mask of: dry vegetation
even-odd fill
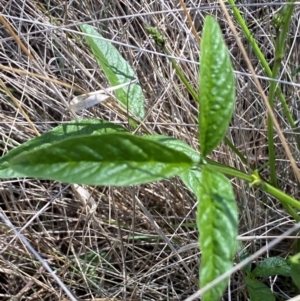
[[[188,23],[178,1],[96,1],[70,1],[0,0],[0,5],[3,16],[30,51],[32,58],[27,55],[4,25],[0,23],[0,78],[1,154],[35,136],[76,117],[97,118],[127,125],[127,117],[110,104],[100,105],[83,112],[81,116],[72,116],[67,103],[76,94],[76,90],[92,91],[107,87],[107,82],[84,41],[77,25],[84,23],[92,24],[107,38],[111,40],[135,69],[145,93],[147,114],[145,121],[147,132],[175,136],[197,148],[197,106],[191,99],[164,56],[160,55],[153,42],[145,33],[144,24],[155,25],[166,34],[168,47],[174,56],[182,59],[180,65],[192,84],[197,88],[199,47],[190,32]],[[129,188],[68,186],[60,183],[30,179],[2,180],[0,188],[0,204],[1,212],[47,262],[78,300],[183,300],[197,290],[199,257],[195,219],[195,199],[177,178],[167,181]],[[185,1],[200,36],[204,17],[209,13],[215,15],[223,28],[225,39],[231,53],[237,75],[237,106],[228,136],[240,151],[259,167],[267,162],[266,135],[266,111],[247,69],[217,1]],[[2,220],[0,224],[0,300],[63,300],[67,297],[59,285],[12,231],[10,226]],[[244,236],[280,234],[294,223],[276,201],[238,180],[233,180],[240,209],[240,234]],[[270,18],[280,7],[262,0],[255,6],[246,6],[247,1],[236,1],[244,5],[241,10],[252,32],[269,61],[272,65],[274,34]],[[282,75],[282,80],[290,80],[291,70],[299,66],[298,36],[298,15],[295,14]],[[298,198],[299,191],[292,176],[290,166],[278,140],[276,146],[278,152],[277,165],[281,189]],[[230,290],[224,295],[224,300],[247,300],[241,272],[232,277]],[[213,155],[215,159],[243,170],[249,169],[223,144]],[[295,138],[284,119],[279,103],[275,111],[297,160],[298,153],[293,144]],[[281,84],[292,110],[297,114],[297,86]],[[268,282],[284,300],[291,296],[279,277]],[[265,256],[276,255],[287,256],[293,241],[286,240]],[[250,254],[268,243],[267,239],[252,241],[243,244]],[[245,41],[250,59],[258,75],[265,74]],[[267,94],[268,82],[261,80]],[[264,169],[262,174],[268,178],[268,170]],[[45,77],[58,80],[53,82]]]

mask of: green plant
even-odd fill
[[[262,279],[266,279],[273,276],[282,276],[287,278],[287,282],[290,283],[290,277],[292,277],[292,269],[293,264],[291,264],[292,260],[284,258],[277,256],[265,258],[261,261],[253,268],[251,264],[244,267],[243,270],[245,274],[244,281],[251,301],[258,301],[262,300],[269,301],[275,301],[276,298],[269,286],[262,282]],[[247,250],[242,250],[239,255],[239,258],[242,259],[249,257]]]
[[[205,21],[201,46],[199,93],[194,91],[175,62],[171,61],[181,79],[200,107],[199,120],[199,137],[201,153],[197,152],[185,143],[171,137],[156,135],[136,136],[126,131],[123,127],[101,120],[78,120],[59,126],[39,137],[35,138],[12,150],[0,159],[0,178],[32,177],[56,180],[63,182],[93,185],[109,185],[116,186],[135,185],[165,179],[177,175],[196,196],[198,201],[197,225],[201,233],[199,240],[202,253],[202,260],[200,270],[200,287],[204,286],[230,269],[237,246],[238,211],[231,184],[226,175],[240,178],[272,195],[289,208],[290,212],[295,218],[299,219],[293,208],[300,209],[299,202],[262,179],[257,171],[249,174],[214,161],[206,157],[225,139],[241,159],[246,160],[225,137],[233,111],[235,96],[235,85],[232,65],[218,25],[212,17],[208,16]],[[115,86],[132,80],[135,76],[129,65],[110,43],[104,41],[100,35],[90,26],[84,24],[81,28],[87,35],[87,41],[110,83]],[[144,117],[143,95],[140,86],[136,83],[117,90],[115,94],[122,108],[127,108],[131,125],[135,127]],[[227,284],[226,280],[204,294],[202,300],[219,300]],[[165,47],[163,37],[155,28],[147,27],[148,32],[156,41],[159,47]]]

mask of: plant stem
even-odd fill
[[[292,206],[300,210],[300,202],[289,196],[283,192],[277,189],[265,181],[260,179],[258,174],[255,172],[255,179],[259,178],[258,179],[258,186],[264,191],[268,193],[278,199],[283,205],[294,219],[298,221],[300,218],[295,211],[290,207]],[[169,51],[166,49],[164,37],[159,33],[157,29],[150,27],[146,30],[150,33],[155,40],[157,45],[161,48],[168,57],[171,63],[177,74],[187,89],[194,99],[194,100],[198,102],[198,93],[194,90],[174,59],[170,55]],[[254,177],[241,171],[214,161],[210,159],[206,158],[207,166],[211,169],[233,177],[237,177],[246,181],[252,185]],[[235,153],[239,156],[242,162],[246,164],[248,163],[247,159],[237,150],[227,137],[225,137],[224,140],[233,151]],[[269,68],[267,62],[266,65],[272,76],[272,72]],[[257,46],[254,40],[251,36],[248,30],[250,36],[253,40],[256,46]],[[265,60],[262,54],[261,54],[263,59]],[[232,3],[232,0],[228,1]],[[258,47],[256,48],[260,51]],[[246,25],[247,31],[248,29]]]
[[[228,4],[232,5],[232,10],[236,19],[253,50],[258,60],[259,60],[267,75],[267,76],[272,78],[272,72],[264,56],[252,35],[251,34],[246,24],[245,20],[244,20],[235,4],[234,0],[228,0]],[[279,86],[276,85],[276,92],[278,96],[289,124],[293,130],[294,131],[296,131],[297,126],[296,126],[292,115],[289,109],[288,105],[284,96]],[[297,140],[297,146],[300,151],[300,142],[298,138]],[[288,2],[292,3],[295,1],[290,1]],[[290,5],[288,6],[292,6],[294,5]]]
[[[285,50],[285,43],[289,28],[290,23],[295,5],[285,5],[278,15],[277,14],[276,32],[275,55],[273,68],[272,73],[272,78],[274,79],[278,78],[282,59],[283,59]],[[276,169],[275,164],[275,156],[274,133],[272,118],[268,115],[268,140],[269,162],[271,181],[272,185],[276,187],[277,185]],[[273,111],[274,109],[275,94],[277,85],[276,81],[271,81],[270,85],[269,98],[269,103]]]
[[[257,185],[253,185],[259,187],[263,191],[271,195],[281,202],[283,206],[292,217],[298,222],[300,221],[300,217],[292,207],[296,208],[296,209],[300,210],[300,202],[265,181],[260,179]],[[206,159],[209,169],[220,172],[229,176],[236,177],[243,180],[247,181],[249,184],[253,183],[253,179],[254,179],[253,175],[247,174],[241,171],[214,161],[209,159]],[[255,178],[258,178],[256,173]]]
[[[265,182],[264,181],[261,185],[261,189],[278,199],[287,211],[295,220],[295,221],[300,222],[300,218],[299,216],[292,207],[296,208],[296,209],[300,210],[300,202],[297,200],[286,194],[282,191],[269,184]]]
[[[205,159],[211,170],[214,170],[230,176],[240,178],[238,179],[242,179],[250,183],[252,180],[252,179],[251,175],[248,174],[236,169],[229,166],[227,166],[221,163],[219,163],[210,159],[207,158]]]
[[[190,84],[188,80],[183,73],[181,69],[177,64],[174,58],[171,57],[171,55],[167,49],[165,45],[162,48],[163,52],[168,56],[168,60],[171,62],[172,66],[176,72],[176,73],[189,92],[193,98],[194,100],[198,102],[198,94],[193,88]]]

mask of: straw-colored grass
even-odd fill
[[[78,116],[72,116],[68,106],[70,99],[80,91],[95,91],[107,86],[107,82],[83,38],[78,25],[88,23],[96,27],[102,35],[111,40],[136,71],[145,93],[147,116],[144,122],[148,133],[166,134],[181,139],[197,149],[197,124],[198,108],[182,85],[165,57],[156,48],[155,44],[145,33],[144,24],[156,26],[166,35],[167,45],[173,56],[178,57],[181,67],[193,86],[197,88],[198,74],[199,46],[189,29],[189,25],[178,1],[85,1],[34,1],[18,1],[1,0],[2,15],[31,54],[31,59],[4,25],[0,23],[0,120],[1,154],[5,153],[36,135],[75,118],[96,118],[127,125],[127,117],[112,104],[99,105],[83,112]],[[66,286],[78,300],[183,300],[198,289],[198,271],[200,252],[196,244],[198,235],[195,223],[195,197],[175,178],[153,184],[127,188],[70,186],[52,181],[29,179],[3,180],[0,186],[0,211],[47,262]],[[268,160],[266,133],[266,111],[238,48],[217,1],[186,1],[195,26],[200,36],[205,14],[214,14],[220,23],[237,73],[237,101],[235,113],[228,136],[239,150],[247,156],[258,168]],[[0,300],[68,300],[61,287],[12,231],[10,226],[0,221]],[[277,202],[241,181],[232,179],[240,209],[240,234],[245,236],[264,235],[278,235],[295,223]],[[265,55],[272,65],[274,34],[271,18],[281,7],[262,1],[255,6],[245,6],[252,1],[240,1],[242,13]],[[281,189],[296,197],[299,191],[279,140],[276,141],[278,175]],[[298,34],[298,15],[294,15],[287,54],[281,79],[290,80],[291,70],[299,66]],[[243,272],[232,275],[230,290],[224,294],[224,300],[247,300],[247,294],[243,281]],[[213,155],[214,159],[243,170],[249,169],[223,144]],[[282,107],[276,103],[276,114],[297,160],[298,155],[291,132],[282,114]],[[291,107],[297,116],[298,86],[281,84]],[[266,282],[284,299],[292,297],[280,278],[271,278]],[[281,244],[264,256],[279,255],[285,257],[294,241],[286,240]],[[250,254],[268,243],[268,239],[252,240],[243,244]],[[243,38],[257,76],[265,74]],[[267,94],[269,82],[261,80]],[[264,169],[262,174],[268,178],[268,170]],[[141,128],[139,134],[147,132]]]

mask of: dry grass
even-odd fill
[[[197,88],[199,47],[190,31],[186,18],[177,1],[38,1],[1,0],[2,14],[29,50],[34,59],[29,58],[5,27],[0,24],[0,62],[1,66],[0,89],[1,150],[2,154],[25,141],[58,125],[73,119],[67,104],[74,94],[71,88],[92,91],[107,87],[107,83],[80,33],[78,25],[84,23],[92,24],[107,38],[111,40],[135,69],[145,92],[147,115],[145,122],[148,132],[175,136],[197,148],[197,107],[179,81],[166,58],[158,53],[153,42],[145,34],[143,24],[155,25],[166,34],[168,47],[174,56],[181,58],[180,65],[193,86]],[[195,219],[195,197],[176,179],[130,188],[96,187],[73,187],[54,182],[25,179],[2,181],[0,188],[1,197],[0,204],[1,212],[26,238],[52,268],[78,300],[183,300],[197,290],[199,257]],[[217,3],[212,4],[205,1],[188,1],[186,6],[193,9],[189,12],[200,35],[205,14],[215,14],[223,29],[226,41],[231,52],[237,74],[237,100],[236,111],[228,135],[239,149],[259,167],[267,161],[266,138],[266,111],[251,78],[245,75],[246,65]],[[59,285],[5,223],[0,222],[0,240],[2,251],[0,257],[0,300],[65,300],[66,296]],[[238,180],[233,181],[240,209],[240,235],[278,235],[294,223],[276,201]],[[270,17],[281,7],[261,1],[257,5],[240,8],[251,30],[272,65],[274,35]],[[299,197],[299,190],[291,173],[290,166],[278,140],[276,145],[278,152],[277,165],[281,188],[294,196]],[[282,79],[290,80],[291,70],[299,66],[298,33],[298,15],[295,14],[288,49],[291,58],[286,57]],[[111,106],[102,105],[83,112],[81,117],[102,119],[127,125],[127,117]],[[231,288],[223,299],[246,300],[247,296],[243,282],[243,273],[232,276]],[[215,159],[243,170],[249,169],[223,144],[213,155]],[[296,159],[298,155],[290,129],[282,115],[282,109],[279,103],[276,107],[277,116],[287,136]],[[297,87],[281,84],[291,107],[297,115]],[[284,299],[294,296],[283,290],[281,279],[269,279],[274,290]],[[269,242],[266,238],[255,242],[244,243],[250,255]],[[287,256],[291,241],[287,241],[265,256],[277,255]],[[264,75],[263,71],[245,41],[251,61],[258,75]],[[57,80],[53,82],[29,73],[34,73]],[[267,93],[268,82],[261,81]],[[268,178],[268,170],[264,169],[262,174]],[[22,113],[13,99],[23,108]],[[34,127],[27,121],[26,116],[32,121]]]

